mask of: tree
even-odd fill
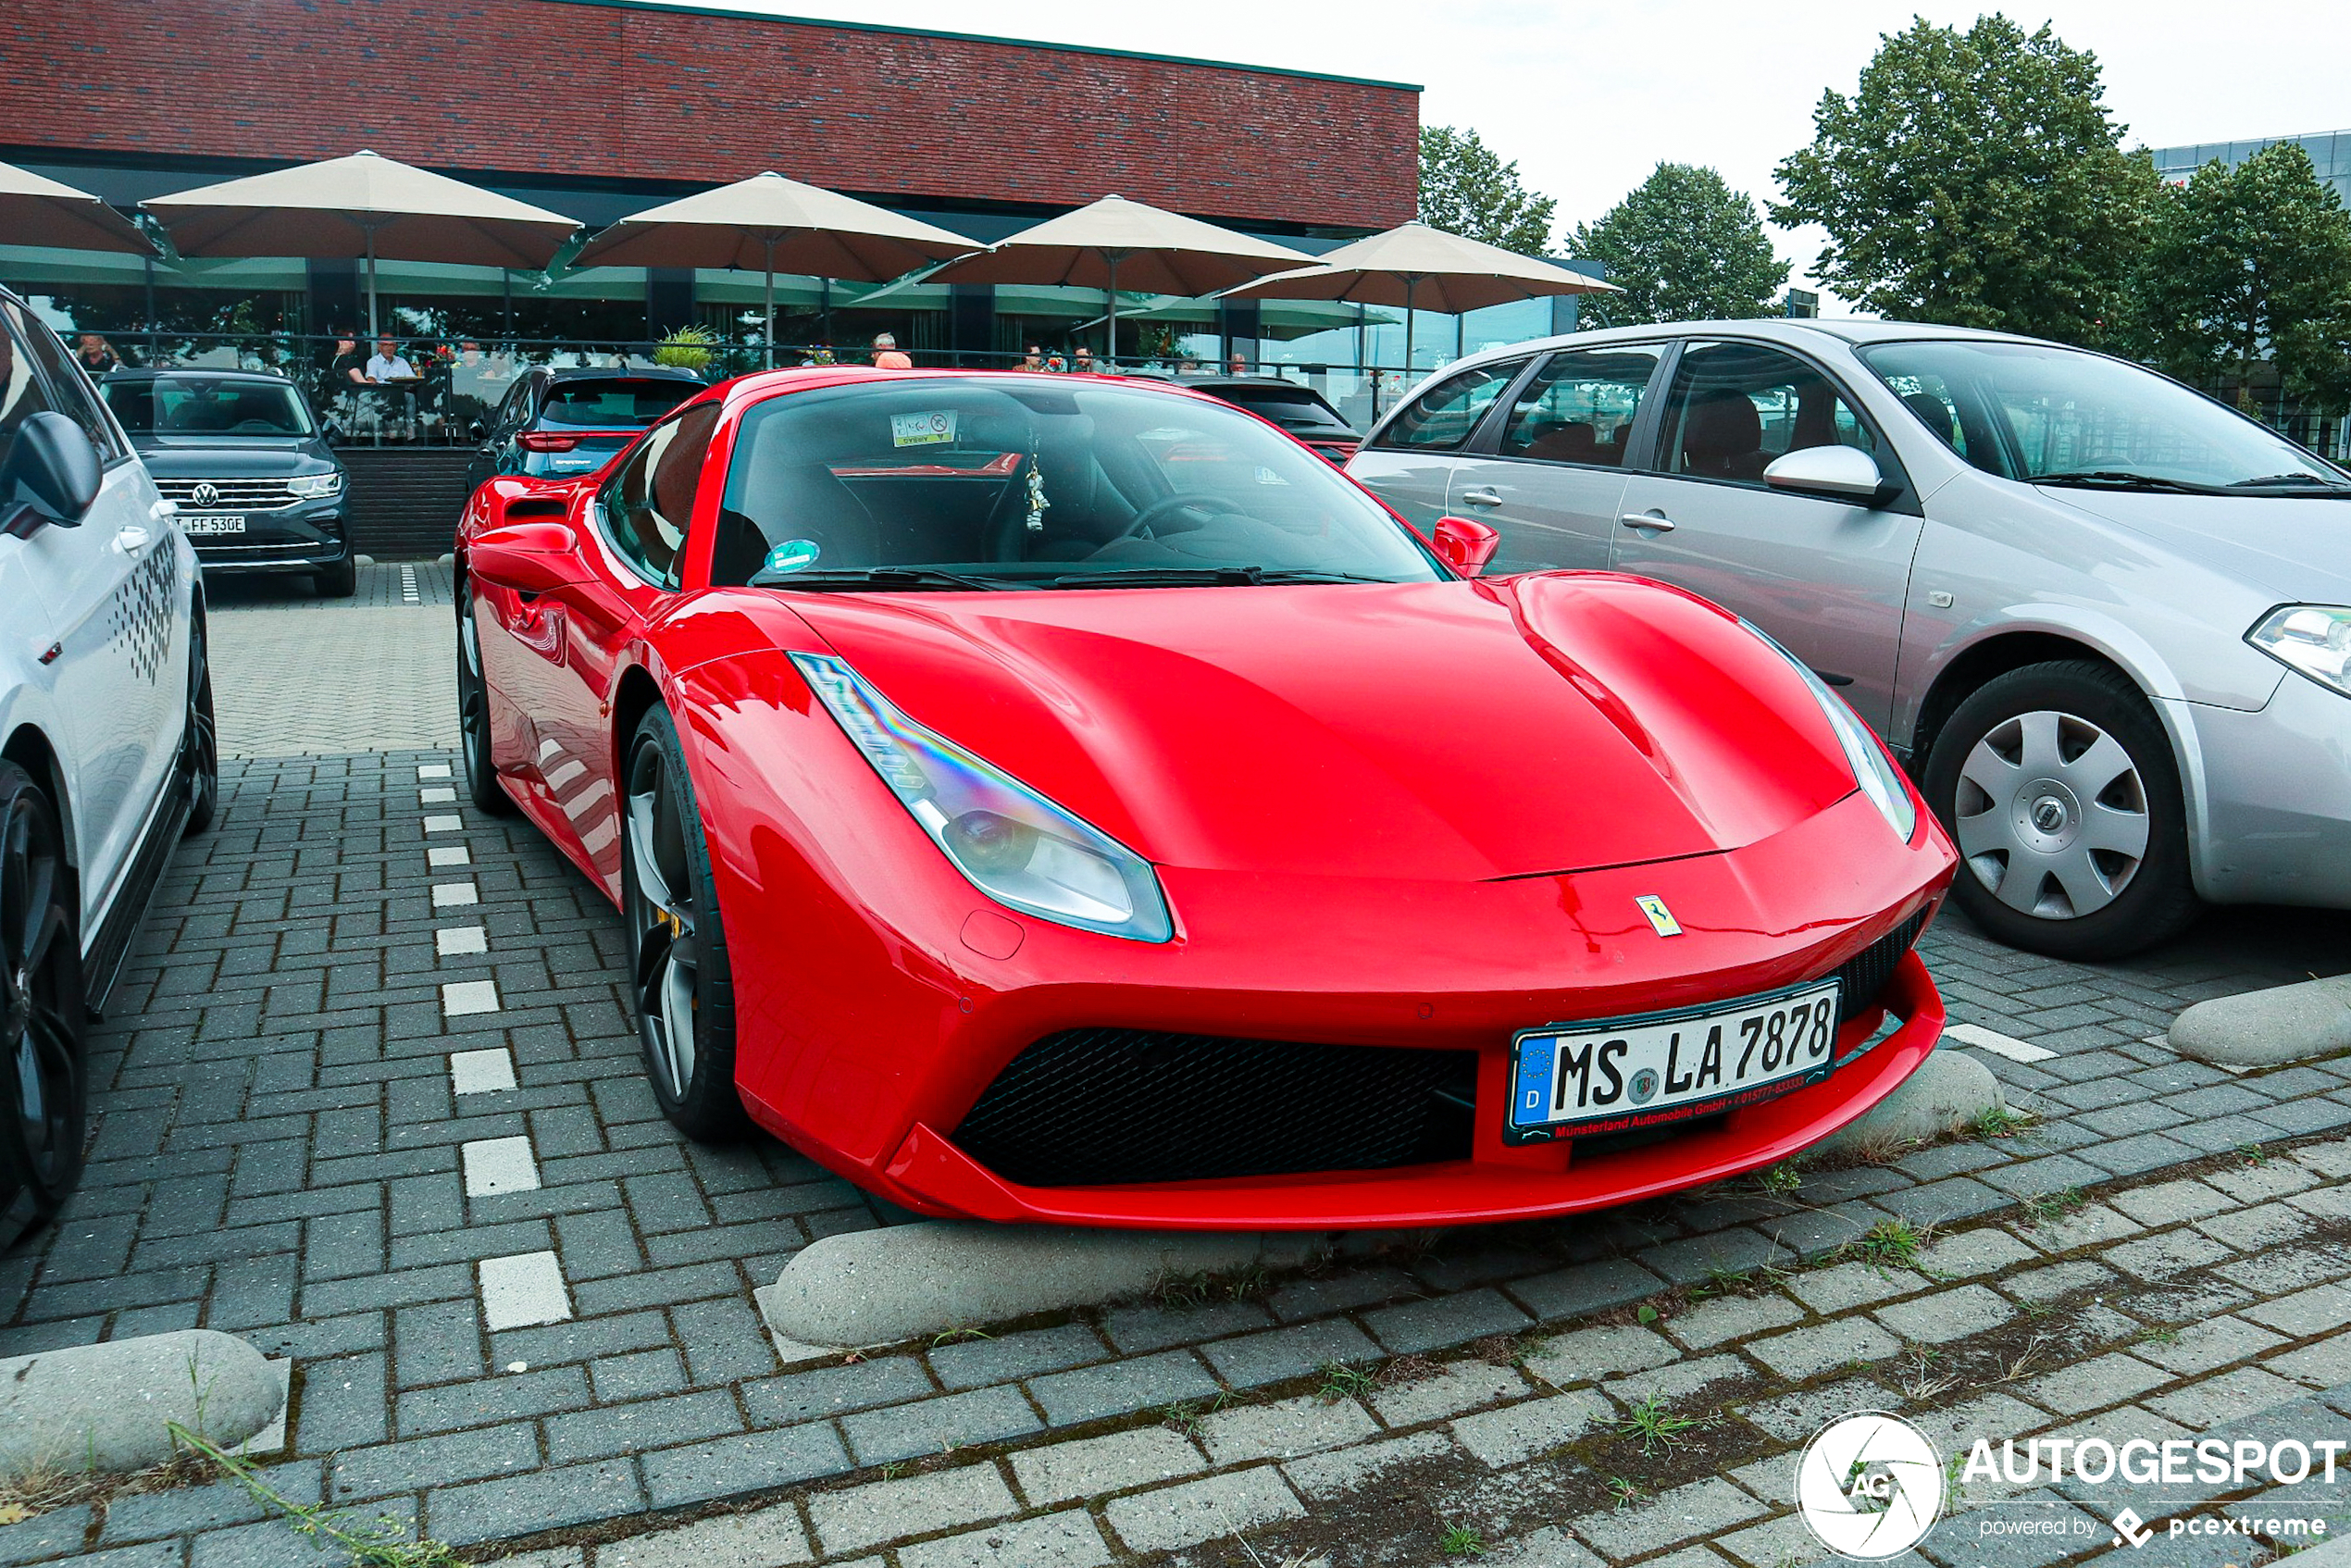
[[[1423,127],[1420,143],[1419,217],[1434,227],[1529,255],[1544,255],[1549,249],[1556,200],[1528,190],[1521,180],[1515,161],[1505,163],[1472,131],[1461,133],[1449,127]]]
[[[1815,110],[1815,140],[1778,167],[1786,201],[1772,209],[1780,225],[1821,224],[1830,235],[1813,271],[1846,299],[1888,316],[2019,331],[2076,342],[2099,343],[2116,333],[2126,284],[2161,188],[2148,157],[2120,151],[2123,127],[2108,118],[2095,55],[2067,48],[2046,25],[2029,36],[2002,15],[1982,16],[1965,34],[1918,19],[1906,33],[1885,36],[1852,97],[1826,92]]]
[[[2303,145],[2287,140],[2271,144],[2233,168],[2215,160],[2196,172],[2184,188],[2168,192],[2135,279],[2133,346],[2164,369],[2188,380],[2232,383],[2240,407],[2252,408],[2251,383],[2257,362],[2272,360],[2286,393],[2339,411],[2351,400],[2351,219],[2333,188],[2320,180]]]
[[[1579,319],[1598,326],[1683,319],[1745,318],[1773,314],[1774,297],[1786,280],[1790,268],[1777,257],[1751,198],[1731,189],[1714,168],[1661,162],[1652,174],[1595,224],[1578,226],[1570,247],[1574,255],[1602,260],[1623,293],[1586,297]]]

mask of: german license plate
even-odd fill
[[[183,516],[182,519],[187,532],[192,536],[209,535],[241,534],[246,531],[247,520],[243,515],[207,515]]]
[[[1834,1063],[1840,985],[1834,977],[1727,1004],[1520,1031],[1513,1039],[1512,1102],[1506,1132],[1511,1142],[1526,1142],[1628,1129],[1753,1104],[1826,1077]]]

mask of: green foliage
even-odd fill
[[[1731,189],[1714,168],[1660,162],[1651,175],[1596,223],[1577,227],[1569,247],[1574,255],[1602,260],[1623,293],[1588,296],[1582,304],[1580,320],[1594,325],[1619,325],[1672,320],[1748,318],[1774,314],[1776,295],[1787,280],[1789,265],[1778,259],[1751,198]]]
[[[1448,1556],[1484,1556],[1486,1549],[1479,1532],[1473,1527],[1457,1524],[1448,1524],[1440,1539],[1440,1546]]]
[[[1420,143],[1419,217],[1433,227],[1529,255],[1544,255],[1549,249],[1557,200],[1528,190],[1521,181],[1515,161],[1505,163],[1473,131],[1458,131],[1449,127],[1423,127]]]
[[[1880,1269],[1914,1267],[1926,1238],[1925,1233],[1902,1219],[1891,1218],[1877,1223],[1861,1236],[1846,1244],[1841,1251],[1852,1259],[1870,1263]]]
[[[1701,1424],[1697,1419],[1672,1414],[1661,1398],[1653,1396],[1631,1406],[1627,1416],[1619,1423],[1619,1430],[1630,1437],[1639,1438],[1645,1456],[1678,1446],[1683,1433]]]
[[[1771,215],[1780,225],[1821,224],[1830,235],[1813,271],[1842,296],[1885,316],[2023,332],[2079,343],[2100,343],[2119,335],[2127,283],[2162,189],[2148,157],[2121,152],[2122,127],[2108,118],[2095,55],[2068,48],[2046,25],[2030,34],[2000,14],[1981,17],[1965,33],[1922,20],[1884,41],[1851,97],[1828,91],[1815,109],[1815,141],[1782,162],[1777,172],[1787,198]]]
[[[2060,1219],[2081,1209],[2086,1201],[2086,1195],[2078,1188],[2068,1188],[2057,1192],[2031,1195],[2020,1201],[2028,1225],[2035,1226]]]
[[[664,338],[654,349],[653,358],[656,365],[699,372],[707,368],[714,357],[714,346],[717,341],[712,333],[699,326],[686,325],[676,329]]]
[[[1318,1369],[1322,1381],[1316,1392],[1321,1402],[1330,1403],[1366,1393],[1376,1386],[1376,1377],[1362,1369],[1334,1361],[1326,1361]]]
[[[2196,172],[2184,187],[2167,191],[2134,281],[2133,348],[2161,367],[2192,381],[2216,380],[2233,388],[2240,406],[2249,408],[2254,365],[2270,359],[2287,393],[2336,412],[2351,404],[2351,217],[2332,187],[2319,179],[2303,145],[2290,141],[2272,143],[2233,168],[2215,160]]]
[[[214,1462],[257,1501],[279,1514],[292,1530],[326,1549],[342,1552],[352,1568],[466,1568],[463,1562],[448,1545],[433,1539],[411,1540],[406,1523],[390,1515],[361,1523],[317,1504],[295,1504],[270,1487],[254,1466],[174,1422],[167,1425],[173,1439]]]
[[[2029,1125],[2029,1118],[2014,1110],[2000,1106],[1988,1106],[1980,1111],[1964,1125],[1968,1136],[1981,1139],[2002,1139],[2017,1135]]]

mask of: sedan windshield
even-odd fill
[[[1935,435],[1980,470],[2027,482],[2109,489],[2205,493],[2351,493],[2351,477],[2260,425],[2176,382],[2125,362],[2056,345],[1945,340],[1888,342],[1861,348],[1859,355]]]
[[[1138,385],[1054,385],[1038,377],[989,376],[900,380],[788,393],[753,405],[743,417],[728,474],[712,567],[713,583],[796,588],[1149,587],[1335,580],[1426,581],[1445,575],[1431,555],[1379,505],[1313,454],[1227,405]]]
[[[308,436],[313,428],[305,402],[291,386],[272,381],[168,376],[147,379],[106,379],[100,386],[106,404],[127,432],[133,435],[218,435],[281,438]]]

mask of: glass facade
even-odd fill
[[[2332,184],[2347,206],[2351,206],[2351,130],[2170,147],[2151,151],[2158,173],[2169,182],[2185,182],[2198,168],[2216,160],[2231,167],[2242,164],[2262,149],[2283,141],[2298,142],[2307,152],[2319,179]]]

